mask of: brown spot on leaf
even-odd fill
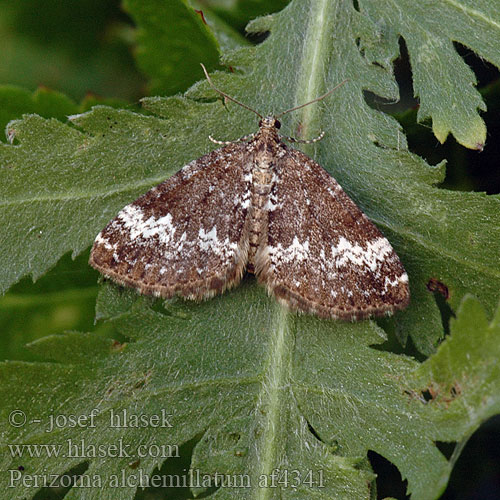
[[[194,9],[197,14],[200,15],[202,21],[206,26],[207,24],[207,23],[202,10],[200,10]]]
[[[426,388],[420,390],[420,399],[428,403],[441,403],[447,406],[451,403],[458,397],[460,397],[462,390],[461,384],[456,380],[452,385],[441,385],[432,381]]]
[[[127,343],[122,343],[116,340],[115,340],[111,346],[111,350],[119,352],[121,352],[127,347]]]
[[[440,294],[444,297],[445,300],[448,300],[449,296],[449,290],[447,286],[443,283],[435,278],[430,278],[426,285],[428,290],[433,293],[436,292]]]

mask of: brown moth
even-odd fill
[[[143,294],[167,298],[176,295],[195,300],[209,298],[238,284],[246,270],[252,272],[278,300],[292,309],[328,318],[355,320],[387,314],[406,307],[409,302],[408,277],[397,255],[385,237],[345,193],[340,186],[321,166],[301,152],[286,145],[279,134],[280,123],[278,117],[324,98],[335,89],[312,101],[274,116],[265,117],[216,88],[203,67],[209,82],[218,93],[260,116],[258,132],[222,147],[197,159],[123,209],[98,235],[91,251],[90,264],[105,276],[122,285],[133,287]]]

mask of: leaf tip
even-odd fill
[[[7,141],[11,144],[13,144],[15,139],[16,139],[16,129],[18,124],[20,120],[11,120],[7,125],[5,129],[5,134]]]
[[[79,114],[68,115],[67,117],[68,121],[69,121],[75,124],[78,124],[79,119],[87,113],[77,113]]]
[[[432,128],[434,134],[441,144],[445,142],[450,131],[454,136],[459,144],[469,149],[480,151],[483,150],[486,139],[486,125],[480,116],[477,115],[470,119],[465,126],[450,124],[449,122],[436,119],[434,119]]]

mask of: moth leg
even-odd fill
[[[254,138],[256,134],[252,133],[242,137],[236,140],[230,141],[220,141],[215,139],[210,135],[208,136],[210,140],[211,141],[216,144],[221,145],[226,145],[233,144],[250,140]]]
[[[292,137],[284,136],[280,136],[281,139],[284,139],[288,141],[293,143],[310,144],[320,141],[324,136],[326,132],[322,131],[316,138],[308,140],[304,140],[298,139]]]

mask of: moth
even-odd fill
[[[118,284],[135,288],[143,294],[166,298],[177,296],[195,300],[207,299],[237,285],[246,270],[254,274],[274,297],[291,309],[325,318],[356,320],[388,314],[406,307],[409,302],[408,277],[400,260],[387,239],[345,193],[339,184],[316,162],[301,152],[286,145],[282,139],[299,142],[279,135],[281,116],[327,97],[334,89],[314,100],[273,116],[264,116],[215,87],[203,65],[208,82],[217,93],[260,116],[259,131],[235,142],[221,143],[223,147],[198,158],[124,208],[96,237],[90,256],[90,265]]]

